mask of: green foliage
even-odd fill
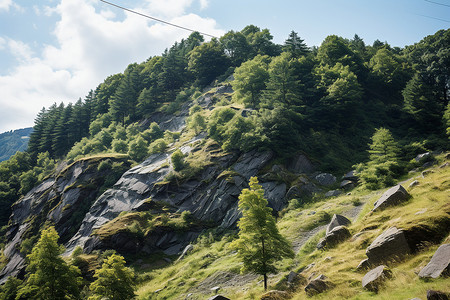
[[[284,44],[283,50],[290,53],[293,57],[299,57],[303,55],[306,55],[309,51],[308,47],[307,46],[304,42],[305,41],[301,39],[296,32],[292,31],[291,32],[286,40]]]
[[[230,64],[229,58],[225,54],[221,44],[219,43],[217,39],[213,38],[210,42],[201,44],[193,49],[189,54],[189,60],[188,64],[189,70],[193,73],[197,80],[200,86],[205,86],[212,82],[216,77],[220,75],[227,70]]]
[[[112,143],[112,150],[117,153],[128,153],[128,143],[124,140],[114,140]]]
[[[384,128],[378,128],[375,132],[372,137],[372,143],[369,145],[370,149],[368,152],[370,153],[370,158],[374,163],[382,162],[390,160],[397,160],[400,149],[398,143],[394,139],[391,133],[388,129]]]
[[[177,150],[173,152],[171,156],[171,160],[173,167],[175,171],[179,171],[183,169],[185,166],[184,157],[186,156],[180,151],[182,150],[178,149]]]
[[[151,154],[160,153],[164,152],[167,147],[167,143],[166,142],[163,138],[159,138],[150,144],[149,149],[149,153]]]
[[[138,162],[142,161],[148,154],[148,145],[146,141],[140,135],[138,138],[130,142],[129,148],[128,155],[134,160]]]
[[[269,77],[268,68],[269,57],[258,55],[253,59],[245,62],[239,67],[235,69],[234,76],[234,81],[232,81],[233,90],[235,90],[234,99],[239,99],[251,108],[258,108],[260,100],[259,98],[262,92],[266,87],[266,81]]]
[[[60,256],[64,250],[63,246],[58,244],[58,235],[53,226],[43,230],[37,243],[33,248],[32,252],[27,257],[29,262],[26,269],[27,273],[27,277],[23,285],[18,292],[17,299],[78,299],[80,292],[79,288],[80,282],[79,271],[76,267],[68,265]]]
[[[258,183],[257,177],[251,177],[249,184],[250,188],[242,190],[239,199],[239,211],[243,214],[238,222],[239,232],[239,238],[233,242],[231,246],[238,250],[238,256],[242,259],[243,263],[242,271],[250,271],[264,276],[264,288],[267,289],[267,274],[276,272],[275,263],[283,257],[295,257],[290,244],[279,232],[277,228],[275,219],[272,215],[272,209],[267,206],[268,202],[264,197],[264,191]]]
[[[15,300],[19,289],[23,282],[19,279],[15,277],[11,276],[10,276],[3,286],[1,287],[0,292],[0,300]]]
[[[378,128],[372,137],[372,142],[368,151],[370,154],[370,161],[365,165],[361,165],[358,167],[363,184],[368,188],[373,190],[393,185],[395,183],[394,179],[400,176],[403,172],[403,167],[398,156],[400,152],[400,149],[389,130],[385,128]]]
[[[133,299],[135,295],[133,289],[134,283],[133,284],[134,273],[129,268],[125,267],[125,261],[123,257],[117,254],[113,254],[104,260],[102,267],[96,271],[94,276],[96,279],[90,286],[90,290],[94,293],[88,300],[98,300],[106,298],[108,299],[123,300]]]

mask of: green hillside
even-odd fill
[[[217,293],[233,299],[402,299],[426,296],[427,289],[435,289],[449,293],[449,280],[445,272],[438,279],[422,280],[416,275],[427,263],[440,244],[449,243],[449,192],[450,106],[449,102],[450,30],[441,30],[412,45],[400,48],[378,41],[369,46],[356,35],[350,40],[331,34],[317,47],[308,47],[294,30],[281,45],[274,43],[269,30],[250,25],[239,31],[230,31],[218,39],[207,41],[196,31],[157,56],[150,57],[144,62],[130,64],[122,73],[111,75],[83,98],[73,103],[54,104],[37,115],[26,151],[18,152],[0,164],[0,268],[0,299],[131,299],[134,293],[138,299],[207,299]],[[376,238],[391,227],[400,228],[407,240],[407,253],[384,261],[392,276],[381,284],[377,293],[363,288],[361,282],[367,271],[379,264],[369,257],[368,267],[357,267]],[[382,193],[400,182],[410,195],[405,201],[381,210],[371,210]],[[325,228],[335,214],[343,214],[353,221],[343,229],[345,242],[326,242]],[[327,279],[318,279],[326,289],[308,297],[304,290],[322,273]],[[278,290],[265,295],[261,281],[267,274],[269,289]]]

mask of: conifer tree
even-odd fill
[[[249,183],[250,189],[243,189],[239,197],[239,209],[242,214],[242,216],[238,223],[239,230],[239,238],[232,243],[232,247],[238,250],[238,255],[243,261],[242,271],[250,271],[264,276],[264,287],[267,291],[267,274],[272,273],[276,271],[275,263],[280,259],[284,257],[294,257],[294,253],[289,242],[279,233],[275,219],[272,214],[272,209],[267,206],[268,202],[264,197],[264,192],[256,177],[251,177]]]
[[[16,299],[50,299],[54,300],[63,299],[78,299],[80,294],[79,285],[81,281],[80,272],[76,267],[67,264],[60,255],[64,252],[64,247],[58,244],[59,236],[54,227],[50,227],[42,231],[40,239],[34,247],[31,253],[27,256],[29,263],[26,269],[27,273],[27,278],[23,286],[19,291]]]
[[[309,50],[303,39],[301,39],[295,31],[291,31],[288,38],[285,42],[283,49],[285,51],[290,52],[293,57],[297,58],[303,55],[306,55],[309,51]]]
[[[101,268],[96,271],[94,276],[96,279],[90,286],[90,290],[95,294],[88,299],[90,300],[110,299],[119,300],[127,300],[132,299],[135,295],[133,289],[133,280],[134,274],[129,268],[125,267],[125,261],[123,257],[114,253],[105,260]]]

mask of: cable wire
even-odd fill
[[[217,38],[216,36],[209,34],[201,32],[185,27],[168,22],[142,13],[123,7],[110,2],[104,0],[100,0],[100,1],[112,6],[116,7],[129,12],[148,18],[152,20],[166,24],[174,27],[192,32],[198,32],[203,35],[208,36],[213,38]]]
[[[449,7],[450,7],[450,5],[436,2],[428,0],[424,0],[424,1],[435,4],[444,6]]]

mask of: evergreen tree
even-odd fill
[[[134,274],[129,268],[125,267],[125,261],[123,257],[119,255],[114,254],[106,258],[101,268],[96,271],[94,276],[96,279],[90,286],[90,290],[95,294],[88,299],[90,300],[110,299],[119,300],[127,300],[132,299],[135,295],[133,289],[133,280]]]
[[[267,274],[272,273],[276,271],[275,263],[280,259],[284,257],[294,257],[294,253],[289,242],[280,234],[276,226],[276,221],[272,214],[272,209],[267,206],[268,202],[264,197],[264,192],[256,177],[251,177],[249,184],[250,188],[242,190],[239,199],[239,209],[242,214],[242,216],[238,223],[239,230],[239,238],[232,243],[232,246],[238,250],[238,255],[243,261],[242,271],[250,271],[264,276],[264,287],[267,291]]]
[[[288,38],[285,42],[283,49],[285,51],[291,53],[292,57],[298,58],[299,57],[303,55],[306,55],[309,51],[308,47],[307,46],[304,42],[305,41],[301,39],[296,32],[292,31],[291,32]]]
[[[23,287],[19,290],[17,299],[44,299],[48,300],[69,299],[78,299],[80,294],[79,285],[81,281],[80,272],[76,267],[67,264],[60,255],[64,250],[63,246],[58,244],[59,236],[54,227],[50,227],[42,231],[39,241],[33,248],[32,252],[27,256],[29,263],[26,269],[28,273]]]
[[[384,128],[378,128],[375,132],[371,139],[372,143],[368,146],[370,146],[369,154],[370,152],[370,159],[375,162],[384,162],[390,160],[397,160],[400,148],[399,148],[398,144],[394,139],[391,133],[388,129]]]

